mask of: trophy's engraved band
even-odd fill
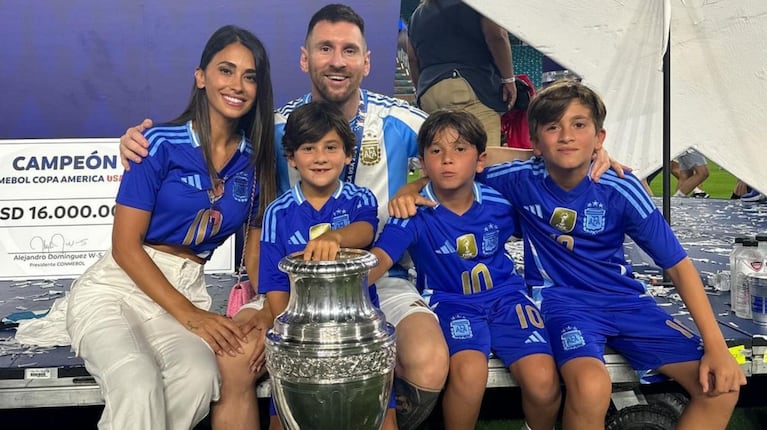
[[[360,354],[352,354],[336,357],[297,357],[289,353],[271,350],[267,350],[267,358],[270,373],[280,375],[279,377],[286,380],[303,379],[311,380],[316,383],[321,381],[346,380],[365,378],[389,372],[395,361],[395,347],[393,343],[387,347],[377,351]]]

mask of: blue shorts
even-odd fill
[[[476,295],[468,296],[442,293],[435,291],[430,301],[430,305],[439,318],[439,322],[446,339],[451,356],[458,352],[465,350],[479,351],[488,356],[493,352],[507,368],[522,357],[539,353],[552,355],[547,332],[538,309],[531,299],[522,291],[499,288]]]
[[[603,361],[605,346],[609,346],[622,355],[637,372],[642,376],[666,364],[700,360],[703,353],[701,338],[658,306],[653,304],[641,307],[617,310],[613,309],[601,311],[593,308],[569,308],[559,307],[557,311],[548,309],[544,298],[543,305],[543,314],[552,344],[553,353],[559,367],[572,359],[580,357],[593,357]]]

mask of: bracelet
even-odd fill
[[[514,83],[516,80],[517,79],[513,76],[509,78],[505,78],[501,79],[501,82],[504,84]]]

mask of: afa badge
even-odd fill
[[[232,191],[234,199],[238,202],[245,202],[249,199],[248,178],[245,173],[239,172],[241,173],[236,174],[232,180]]]
[[[450,321],[450,334],[453,339],[469,339],[473,337],[473,333],[471,327],[470,321],[465,318],[457,318]]]
[[[561,340],[562,346],[564,350],[571,350],[579,348],[585,346],[585,341],[583,337],[582,333],[578,328],[572,327],[566,327],[561,334]]]
[[[605,225],[605,216],[606,212],[602,204],[596,201],[588,203],[587,207],[584,211],[583,229],[585,233],[596,234],[604,231]]]
[[[331,223],[322,223],[310,227],[309,232],[309,236],[310,240],[316,239],[316,238],[329,231],[331,231]]]
[[[456,247],[457,253],[460,257],[464,259],[469,259],[474,258],[478,255],[478,250],[476,240],[474,234],[464,234],[466,235],[459,236],[456,240]]]
[[[488,255],[493,254],[497,251],[499,244],[499,230],[497,225],[493,224],[489,224],[485,227],[482,239],[482,248],[483,254]]]
[[[332,225],[332,230],[337,230],[342,228],[350,224],[350,219],[348,213],[344,210],[337,211],[333,214]]]
[[[570,233],[574,228],[577,216],[577,212],[569,208],[557,207],[554,210],[549,222],[550,225],[561,232],[566,233]]]
[[[380,140],[377,135],[365,129],[361,142],[359,160],[363,165],[370,166],[378,164],[381,160],[381,151]]]

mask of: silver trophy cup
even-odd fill
[[[290,279],[290,296],[287,309],[275,319],[273,328],[266,334],[266,365],[271,377],[272,394],[280,420],[286,429],[346,430],[380,429],[389,403],[395,360],[395,337],[393,327],[385,321],[383,314],[370,302],[367,278],[369,269],[377,265],[377,258],[366,250],[342,249],[335,261],[303,261],[301,253],[291,254],[280,261],[279,269],[287,273]]]

